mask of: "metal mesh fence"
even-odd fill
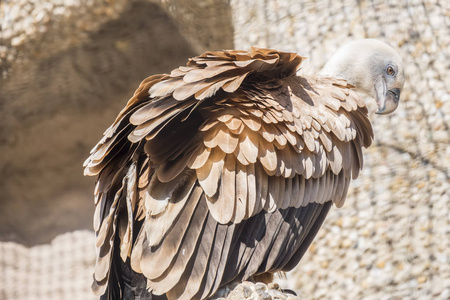
[[[95,241],[93,232],[87,231],[76,231],[58,236],[49,244],[41,245],[28,248],[12,242],[0,242],[0,299],[68,299],[96,299],[90,289],[93,266],[95,262],[95,253],[94,249]]]
[[[235,47],[242,48],[256,45],[297,51],[309,60],[305,72],[320,68],[337,48],[347,41],[362,38],[378,38],[398,49],[405,63],[406,83],[398,110],[388,117],[370,115],[375,132],[374,145],[365,152],[365,167],[358,180],[352,184],[345,207],[331,211],[309,252],[289,278],[291,287],[299,288],[307,297],[318,299],[448,299],[450,295],[450,223],[449,219],[450,173],[450,7],[449,1],[272,1],[256,1],[234,1]]]
[[[359,1],[347,0],[343,1],[233,0],[231,4],[233,16],[235,49],[257,46],[296,51],[309,59],[305,72],[320,68],[336,49],[347,41],[360,38],[378,38],[398,49],[404,60],[407,80],[398,110],[390,116],[371,116],[375,132],[374,145],[365,152],[365,166],[359,178],[351,185],[350,194],[343,208],[332,210],[311,248],[298,267],[288,275],[286,286],[300,290],[306,299],[450,299],[450,63],[450,1],[401,1],[387,0]],[[95,259],[93,234],[87,230],[61,235],[50,244],[28,248],[9,242],[0,242],[0,299],[95,299],[90,291],[91,274]]]

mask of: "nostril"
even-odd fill
[[[400,90],[397,88],[389,90],[389,93],[393,94],[396,100],[399,101],[400,94]]]

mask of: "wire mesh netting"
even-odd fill
[[[391,0],[357,1],[348,0],[340,1],[325,0],[309,1],[267,0],[263,1],[235,0],[231,4],[235,48],[264,47],[295,51],[308,58],[304,73],[318,70],[339,46],[348,41],[361,38],[378,38],[398,49],[405,63],[406,83],[399,108],[391,116],[370,116],[374,126],[375,138],[373,146],[365,151],[365,166],[358,179],[352,183],[344,208],[332,210],[309,251],[294,271],[289,274],[284,286],[301,291],[305,299],[450,299],[450,31],[450,1],[397,1]],[[13,242],[0,242],[0,299],[95,299],[90,289],[95,254],[93,233],[89,231],[76,231],[56,237],[52,243],[28,248]],[[92,7],[89,1],[55,1],[55,7]],[[11,13],[23,1],[2,3],[2,13]],[[29,26],[41,30],[47,19],[43,16]],[[120,11],[122,2],[117,1],[116,6]],[[374,104],[368,103],[370,110],[374,111]],[[84,30],[77,25],[73,30]],[[2,53],[2,61],[8,61]],[[177,6],[176,0],[170,5]],[[37,1],[27,1],[36,5]],[[117,14],[110,12],[111,18]]]
[[[0,299],[97,299],[90,289],[92,277],[92,271],[95,260],[95,253],[94,249],[95,239],[93,233],[89,231],[76,231],[58,236],[49,244],[41,245],[28,248],[14,242],[0,242]]]
[[[395,298],[426,299],[435,298],[446,299],[450,297],[450,223],[449,219],[450,121],[450,3],[442,1],[265,1],[264,5],[255,1],[234,1],[235,47],[242,48],[257,46],[294,50],[307,57],[310,64],[305,67],[305,72],[320,68],[337,48],[347,41],[362,38],[374,38],[381,39],[399,50],[405,65],[406,83],[398,110],[388,117],[374,115],[375,108],[369,103],[375,134],[374,145],[365,152],[365,164],[362,174],[352,185],[345,207],[331,211],[309,252],[290,276],[291,287],[295,285],[307,298],[340,299],[388,299]]]

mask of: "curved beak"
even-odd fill
[[[384,79],[382,79],[375,84],[376,99],[378,107],[377,114],[388,114],[394,111],[398,107],[400,95],[400,89],[396,88],[388,90]]]

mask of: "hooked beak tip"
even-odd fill
[[[395,88],[391,90],[388,90],[388,92],[385,96],[383,100],[382,98],[381,101],[378,101],[378,111],[376,111],[376,114],[388,114],[396,110],[397,106],[398,107],[400,95],[400,90],[397,88]]]

